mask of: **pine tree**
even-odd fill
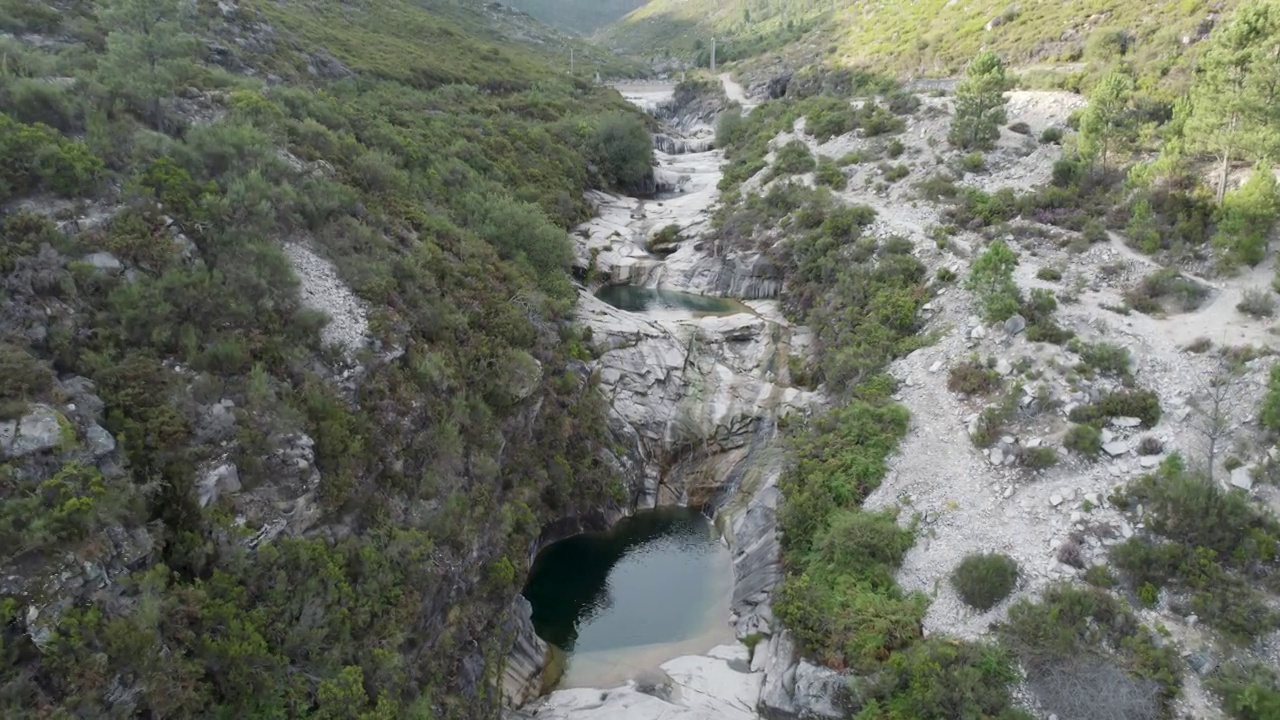
[[[1280,192],[1274,172],[1267,164],[1259,163],[1250,177],[1240,188],[1226,194],[1222,206],[1214,244],[1228,263],[1240,262],[1251,266],[1256,265],[1264,258],[1268,237],[1280,213]]]
[[[1090,95],[1089,103],[1080,118],[1079,133],[1079,151],[1081,156],[1091,162],[1098,161],[1105,172],[1110,154],[1128,145],[1134,140],[1134,127],[1128,112],[1129,104],[1133,89],[1133,80],[1119,71],[1113,71],[1101,79]]]
[[[966,79],[956,89],[955,111],[948,140],[955,146],[962,149],[989,149],[999,137],[1001,127],[1007,120],[1005,91],[1007,87],[1005,67],[999,56],[992,52],[984,52],[969,63]]]
[[[100,19],[107,32],[106,53],[98,68],[99,80],[113,93],[135,103],[146,119],[154,125],[160,124],[160,100],[172,94],[192,66],[197,48],[197,41],[188,31],[192,13],[192,5],[182,0],[109,0],[100,13]]]
[[[1225,198],[1231,163],[1238,159],[1258,160],[1268,156],[1275,156],[1280,148],[1280,57],[1280,3],[1275,0],[1256,0],[1238,9],[1232,21],[1212,35],[1200,63],[1191,92],[1191,110],[1184,130],[1189,149],[1210,153],[1220,159],[1217,193],[1219,203]]]
[[[997,240],[990,244],[984,253],[976,259],[970,269],[970,275],[965,285],[975,293],[983,310],[984,318],[990,322],[1003,321],[1020,310],[1021,296],[1019,288],[1013,278],[1013,273],[1018,261],[1016,253],[1003,241]]]

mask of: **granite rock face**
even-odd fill
[[[663,664],[661,669],[668,679],[660,689],[634,682],[614,689],[571,689],[554,692],[526,711],[540,720],[755,720],[755,708],[763,680],[763,673],[751,671],[747,648],[741,645],[715,647],[704,655],[680,657]]]
[[[17,420],[0,423],[0,458],[17,458],[53,450],[58,446],[63,436],[63,427],[69,421],[60,413],[48,405],[34,405]]]
[[[609,305],[584,288],[579,300],[579,322],[590,329],[597,356],[590,368],[610,406],[610,427],[624,452],[612,459],[634,483],[630,507],[606,508],[597,519],[569,518],[544,532],[541,545],[653,505],[693,505],[714,513],[730,549],[735,579],[729,621],[739,639],[755,636],[754,652],[744,644],[716,647],[704,654],[678,657],[662,665],[660,681],[637,680],[613,689],[564,689],[509,713],[507,717],[564,720],[754,720],[758,718],[841,718],[844,675],[801,661],[790,636],[779,627],[771,608],[771,594],[782,578],[777,513],[782,497],[777,485],[784,468],[775,421],[793,412],[806,413],[823,402],[822,394],[791,385],[789,358],[807,353],[813,334],[786,321],[773,299],[782,288],[782,272],[762,254],[724,255],[706,238],[723,156],[710,148],[706,119],[696,115],[675,117],[667,133],[657,136],[655,182],[676,194],[653,201],[594,193],[598,216],[574,231],[579,269],[603,282],[743,299],[738,312],[698,317],[679,311],[632,312]],[[510,622],[517,639],[502,683],[509,704],[525,703],[542,681],[539,662],[547,648],[535,635],[518,600]],[[679,228],[679,241],[662,247],[661,257],[650,253],[647,239],[670,224]],[[667,106],[646,98],[652,113],[671,119]]]
[[[512,649],[506,660],[501,685],[504,701],[511,706],[518,706],[534,699],[543,687],[545,668],[549,651],[548,645],[536,634],[531,620],[532,608],[527,599],[518,595],[513,602],[507,628],[514,638]]]

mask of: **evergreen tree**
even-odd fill
[[[983,310],[983,315],[988,322],[1003,321],[1019,311],[1022,299],[1019,288],[1013,278],[1013,273],[1018,261],[1016,253],[1003,241],[997,240],[990,244],[984,253],[976,259],[970,269],[970,273],[966,286],[975,293]]]
[[[1006,71],[1002,61],[994,52],[984,52],[969,63],[965,80],[956,89],[955,111],[948,140],[955,146],[962,149],[989,149],[999,137],[1001,127],[1007,120],[1005,91],[1007,87]]]
[[[192,5],[182,0],[109,0],[100,12],[101,23],[107,31],[106,52],[98,67],[98,79],[113,93],[134,103],[148,121],[155,125],[160,125],[160,99],[171,95],[192,66],[198,44],[189,30],[192,14]]]
[[[1260,163],[1246,182],[1238,189],[1228,193],[1224,198],[1214,242],[1224,259],[1230,264],[1238,262],[1254,266],[1264,259],[1268,237],[1280,212],[1280,192],[1275,175],[1269,165]]]
[[[1112,152],[1122,149],[1134,140],[1134,127],[1128,112],[1129,104],[1133,89],[1133,80],[1119,71],[1113,71],[1101,79],[1090,95],[1089,103],[1080,118],[1079,133],[1079,154],[1091,162],[1100,162],[1102,169],[1106,171],[1108,159]]]
[[[1190,149],[1214,154],[1220,162],[1217,190],[1218,201],[1223,202],[1232,161],[1241,158],[1256,160],[1275,155],[1280,146],[1280,64],[1280,3],[1276,0],[1255,0],[1238,9],[1232,21],[1213,34],[1201,59],[1191,94],[1191,109],[1185,128],[1185,135]]]
[[[1130,220],[1126,227],[1126,231],[1130,244],[1135,246],[1144,253],[1153,254],[1160,250],[1162,239],[1157,225],[1155,216],[1149,200],[1144,197],[1135,203],[1133,207]]]

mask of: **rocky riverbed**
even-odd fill
[[[700,506],[711,511],[733,558],[734,586],[730,616],[724,619],[740,641],[669,659],[617,688],[567,688],[530,701],[544,682],[548,648],[532,633],[527,604],[517,603],[516,642],[503,687],[511,703],[524,705],[511,716],[567,720],[685,718],[757,718],[760,712],[838,716],[830,700],[842,683],[837,673],[798,661],[792,642],[776,628],[768,600],[780,576],[776,515],[780,494],[776,485],[783,468],[775,421],[791,412],[807,413],[823,401],[818,394],[791,386],[788,357],[808,351],[812,333],[785,321],[774,299],[782,282],[776,271],[756,258],[718,255],[708,233],[723,161],[722,151],[711,148],[713,115],[705,108],[672,107],[672,85],[630,85],[619,88],[627,98],[666,122],[667,130],[655,137],[657,197],[647,199],[596,194],[597,216],[573,232],[580,267],[594,283],[582,290],[578,312],[600,353],[593,366],[612,408],[612,420],[633,447],[635,502],[618,513],[660,505]],[[743,299],[736,311],[684,318],[617,308],[596,297],[593,291],[601,285],[621,284]],[[726,96],[743,100],[742,90],[725,77]],[[654,237],[669,226],[665,247],[654,248]]]

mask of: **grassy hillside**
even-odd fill
[[[613,92],[570,77],[554,63],[567,41],[487,5],[423,0],[186,2],[182,0],[0,0],[0,250],[0,662],[0,717],[459,718],[495,715],[494,679],[504,654],[504,612],[522,584],[527,549],[544,522],[619,498],[624,489],[600,458],[611,450],[601,399],[577,369],[588,356],[572,324],[567,228],[587,216],[586,190],[638,183],[652,161],[643,118]],[[325,262],[368,315],[348,351],[324,340],[333,324],[304,302],[299,268]],[[18,427],[46,435],[12,444]]]
[[[283,3],[248,0],[243,5],[257,9],[264,17],[284,22],[297,33],[303,47],[324,47],[349,66],[382,77],[419,84],[461,82],[479,86],[505,84],[515,87],[569,72],[569,49],[575,51],[577,76],[590,79],[597,69],[604,76],[634,76],[641,73],[641,67],[587,42],[555,32],[526,16],[501,4],[436,0],[379,1],[362,3],[335,3],[322,0]]]
[[[508,0],[509,4],[554,27],[582,34],[589,34],[614,22],[629,12],[644,4],[644,0]]]
[[[1054,66],[1123,53],[1160,74],[1177,62],[1184,39],[1197,40],[1209,27],[1201,24],[1213,13],[1227,12],[1237,4],[1232,0],[1214,3],[1207,0],[1161,0],[1139,3],[1116,0],[1033,1],[1010,3],[1000,0],[919,0],[907,3],[878,0],[652,0],[608,30],[608,42],[632,52],[651,53],[653,48],[669,48],[676,54],[705,59],[711,34],[721,37],[720,58],[727,59],[750,57],[773,51],[805,53],[846,64],[868,65],[900,76],[953,75],[980,49],[996,49],[1012,64]]]

